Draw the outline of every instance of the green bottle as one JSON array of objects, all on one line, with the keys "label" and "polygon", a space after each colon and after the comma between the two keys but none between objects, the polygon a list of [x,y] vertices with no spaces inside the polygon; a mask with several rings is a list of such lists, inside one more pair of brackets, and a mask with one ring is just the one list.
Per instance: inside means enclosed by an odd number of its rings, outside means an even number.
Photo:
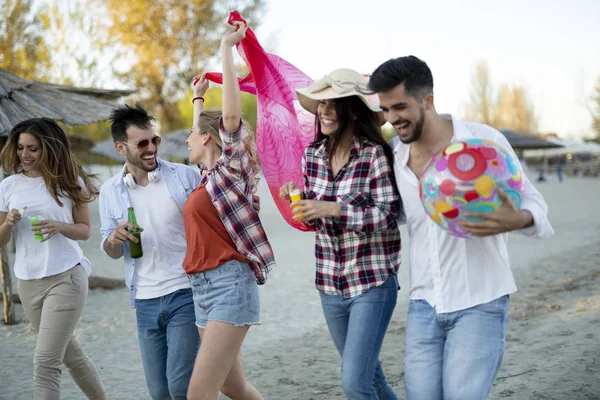
[{"label": "green bottle", "polygon": [[[42,235],[40,230],[35,230],[34,233],[34,238],[36,241],[40,241],[44,239],[44,236]],[[33,224],[39,222],[39,218],[35,217],[31,217],[30,222]]]},{"label": "green bottle", "polygon": [[137,223],[133,207],[128,207],[128,222],[134,226],[134,229],[128,228],[129,233],[130,233],[138,239],[138,243],[135,243],[129,240],[130,257],[135,259],[136,258],[141,258],[143,255],[143,251],[141,239],[141,232],[138,224]]}]

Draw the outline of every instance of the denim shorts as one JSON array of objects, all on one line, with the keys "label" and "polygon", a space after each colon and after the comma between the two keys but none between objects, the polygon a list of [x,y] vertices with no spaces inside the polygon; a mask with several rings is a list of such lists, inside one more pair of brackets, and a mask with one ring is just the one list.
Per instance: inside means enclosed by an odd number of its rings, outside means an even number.
[{"label": "denim shorts", "polygon": [[214,269],[195,274],[189,275],[193,294],[196,324],[200,328],[204,329],[208,321],[216,321],[230,323],[235,326],[260,325],[260,304],[258,287],[253,272],[248,264],[235,260],[231,260]]}]

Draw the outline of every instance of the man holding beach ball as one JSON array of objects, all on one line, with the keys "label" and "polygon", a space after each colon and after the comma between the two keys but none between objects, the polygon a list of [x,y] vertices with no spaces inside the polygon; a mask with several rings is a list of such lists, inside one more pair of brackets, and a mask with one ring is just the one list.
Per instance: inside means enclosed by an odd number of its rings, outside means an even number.
[{"label": "man holding beach ball", "polygon": [[396,128],[400,141],[394,150],[396,179],[403,203],[404,215],[410,239],[410,299],[406,331],[405,372],[404,376],[407,399],[483,399],[487,397],[503,359],[509,298],[516,288],[508,257],[507,232],[514,231],[531,237],[542,238],[551,236],[554,232],[547,216],[548,207],[543,197],[523,173],[517,157],[505,137],[492,127],[437,114],[434,106],[433,77],[426,63],[413,55],[389,60],[374,70],[368,87],[379,96],[380,104],[388,121]]}]

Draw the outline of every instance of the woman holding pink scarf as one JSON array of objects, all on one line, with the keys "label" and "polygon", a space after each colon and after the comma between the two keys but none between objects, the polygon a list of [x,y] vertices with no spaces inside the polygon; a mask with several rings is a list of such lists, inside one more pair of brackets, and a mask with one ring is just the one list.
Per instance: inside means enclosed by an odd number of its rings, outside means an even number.
[{"label": "woman holding pink scarf", "polygon": [[[203,180],[185,203],[183,210],[188,250],[183,265],[191,280],[197,324],[201,338],[201,344],[188,391],[188,399],[217,399],[220,391],[234,399],[262,399],[261,395],[245,378],[242,366],[240,349],[249,327],[260,323],[260,306],[258,285],[265,282],[267,273],[275,264],[273,252],[257,213],[251,204],[255,185],[255,175],[244,139],[245,129],[241,119],[241,96],[233,62],[232,47],[244,38],[247,27],[242,23],[235,23],[233,28],[222,37],[223,79],[223,99],[222,110],[203,110],[200,105],[195,106],[194,124],[187,142],[190,149],[190,163],[203,165]],[[203,78],[198,85],[207,85]],[[195,102],[204,100],[196,97]]]}]

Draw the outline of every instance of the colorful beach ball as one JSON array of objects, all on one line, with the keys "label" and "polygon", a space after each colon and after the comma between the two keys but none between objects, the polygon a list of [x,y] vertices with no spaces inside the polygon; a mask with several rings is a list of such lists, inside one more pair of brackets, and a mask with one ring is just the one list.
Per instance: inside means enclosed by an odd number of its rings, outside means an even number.
[{"label": "colorful beach ball", "polygon": [[480,218],[464,218],[464,212],[473,212],[492,213],[502,205],[498,195],[499,187],[512,200],[518,209],[521,205],[523,185],[523,175],[515,159],[497,143],[481,139],[470,139],[465,141],[453,143],[434,156],[424,171],[420,181],[420,198],[427,214],[443,229],[458,237],[467,238],[471,235],[460,227],[458,221],[480,221]]}]

